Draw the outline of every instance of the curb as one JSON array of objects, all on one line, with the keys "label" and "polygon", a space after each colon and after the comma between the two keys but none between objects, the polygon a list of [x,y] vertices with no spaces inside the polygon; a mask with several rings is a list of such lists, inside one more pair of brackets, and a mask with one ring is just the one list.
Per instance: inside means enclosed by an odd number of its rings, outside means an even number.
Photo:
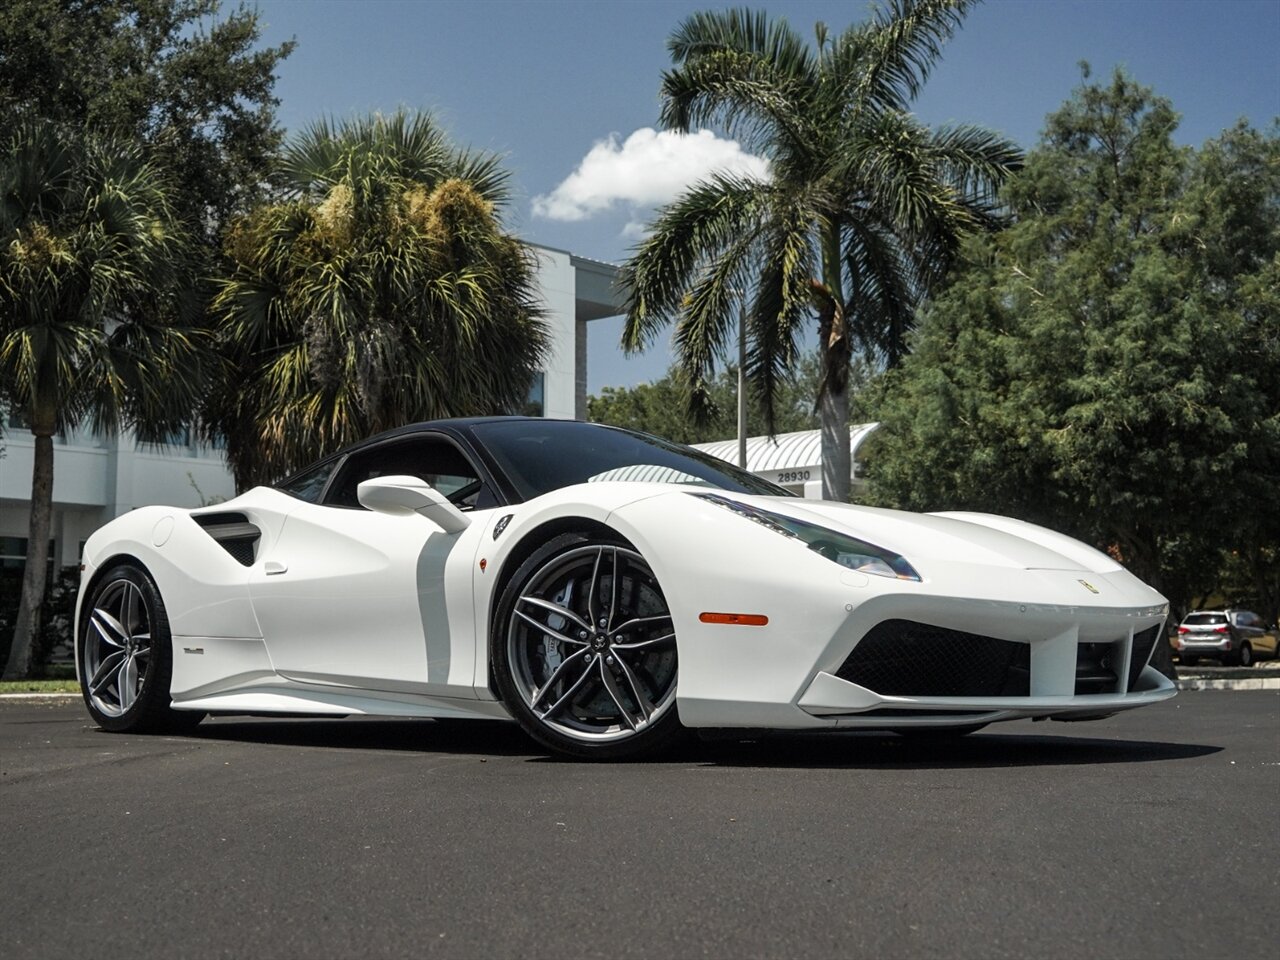
[{"label": "curb", "polygon": [[78,692],[30,692],[26,693],[8,693],[0,694],[0,700],[49,699],[80,699],[83,695]]},{"label": "curb", "polygon": [[1180,679],[1175,681],[1179,690],[1280,690],[1280,677],[1258,677],[1254,678],[1226,679],[1196,678]]}]

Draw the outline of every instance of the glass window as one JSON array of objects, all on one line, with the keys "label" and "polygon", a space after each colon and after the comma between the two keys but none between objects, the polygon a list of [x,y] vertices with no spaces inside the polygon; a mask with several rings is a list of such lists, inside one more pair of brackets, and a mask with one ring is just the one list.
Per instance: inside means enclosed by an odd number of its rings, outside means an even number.
[{"label": "glass window", "polygon": [[[28,538],[6,537],[0,537],[0,568],[22,570],[25,566],[28,542]],[[48,563],[52,567],[57,556],[55,539],[50,539],[48,549]]]},{"label": "glass window", "polygon": [[335,458],[287,479],[278,485],[276,489],[305,501],[315,503],[319,501],[329,478],[341,458]]},{"label": "glass window", "polygon": [[525,500],[577,483],[607,481],[638,481],[694,484],[725,490],[777,496],[794,496],[787,490],[704,453],[644,434],[574,421],[546,420],[519,420],[478,423],[472,428],[475,435],[488,450]]},{"label": "glass window", "polygon": [[346,459],[324,501],[328,505],[360,509],[357,493],[359,483],[376,477],[403,475],[416,477],[430,484],[461,509],[492,505],[492,497],[488,495],[477,471],[454,445],[440,437],[409,437],[388,442],[353,453]]},{"label": "glass window", "polygon": [[1228,623],[1225,615],[1221,613],[1194,613],[1187,616],[1184,621],[1184,625],[1220,625]]}]

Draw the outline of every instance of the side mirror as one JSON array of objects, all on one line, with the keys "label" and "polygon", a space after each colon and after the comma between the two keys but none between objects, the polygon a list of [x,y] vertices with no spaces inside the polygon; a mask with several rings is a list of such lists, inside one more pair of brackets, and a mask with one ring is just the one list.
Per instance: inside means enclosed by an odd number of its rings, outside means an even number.
[{"label": "side mirror", "polygon": [[357,497],[361,505],[371,510],[385,514],[403,516],[417,513],[437,524],[447,533],[458,533],[470,526],[470,519],[446,499],[444,495],[423,480],[413,476],[394,475],[375,478],[361,482],[357,488]]}]

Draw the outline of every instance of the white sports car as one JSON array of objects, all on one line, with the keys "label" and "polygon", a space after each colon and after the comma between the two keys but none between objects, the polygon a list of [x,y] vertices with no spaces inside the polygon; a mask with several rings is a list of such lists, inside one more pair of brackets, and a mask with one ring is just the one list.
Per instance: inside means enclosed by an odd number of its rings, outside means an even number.
[{"label": "white sports car", "polygon": [[77,620],[77,668],[88,711],[107,730],[139,731],[188,727],[210,713],[513,718],[544,747],[567,755],[612,759],[656,750],[686,728],[846,729],[967,732],[993,721],[1018,718],[1095,719],[1171,697],[1175,687],[1147,663],[1167,613],[1166,600],[1107,556],[1065,536],[1020,521],[981,514],[916,514],[799,499],[718,459],[652,437],[586,423],[523,418],[490,418],[418,423],[357,444],[272,487],[258,487],[228,502],[192,510],[157,506],[138,509],[103,526],[86,544]]}]

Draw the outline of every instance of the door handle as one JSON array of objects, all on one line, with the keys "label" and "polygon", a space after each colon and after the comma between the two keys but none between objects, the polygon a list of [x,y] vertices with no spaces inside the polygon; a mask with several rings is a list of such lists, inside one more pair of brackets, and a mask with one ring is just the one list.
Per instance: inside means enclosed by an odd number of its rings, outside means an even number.
[{"label": "door handle", "polygon": [[288,567],[285,563],[275,560],[269,560],[264,563],[264,572],[267,576],[282,574],[287,572]]}]

